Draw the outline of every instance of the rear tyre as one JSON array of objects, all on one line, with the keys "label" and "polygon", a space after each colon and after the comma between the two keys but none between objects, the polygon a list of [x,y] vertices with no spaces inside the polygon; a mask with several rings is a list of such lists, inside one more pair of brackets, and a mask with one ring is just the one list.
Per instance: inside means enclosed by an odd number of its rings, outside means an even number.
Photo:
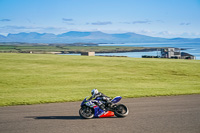
[{"label": "rear tyre", "polygon": [[119,104],[119,106],[118,104],[114,111],[114,114],[118,117],[126,117],[127,116],[129,112],[128,108],[124,105],[123,104]]},{"label": "rear tyre", "polygon": [[86,119],[90,119],[94,117],[94,115],[93,111],[90,107],[84,106],[85,107],[81,107],[79,111],[79,115],[83,118]]}]

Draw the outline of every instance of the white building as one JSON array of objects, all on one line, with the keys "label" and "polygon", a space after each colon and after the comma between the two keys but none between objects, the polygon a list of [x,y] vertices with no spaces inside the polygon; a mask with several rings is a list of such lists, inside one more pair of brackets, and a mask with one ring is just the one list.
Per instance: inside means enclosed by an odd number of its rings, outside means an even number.
[{"label": "white building", "polygon": [[81,55],[84,56],[95,56],[95,52],[82,52]]},{"label": "white building", "polygon": [[189,54],[184,52],[183,51],[182,53],[180,48],[163,48],[165,49],[161,49],[161,58],[167,58],[182,59],[195,59],[195,56]]}]

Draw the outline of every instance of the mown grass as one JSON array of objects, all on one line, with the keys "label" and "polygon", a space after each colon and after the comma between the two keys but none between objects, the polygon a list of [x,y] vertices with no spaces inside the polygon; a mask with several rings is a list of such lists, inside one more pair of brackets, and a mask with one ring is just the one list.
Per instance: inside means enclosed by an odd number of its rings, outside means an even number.
[{"label": "mown grass", "polygon": [[78,101],[83,99],[85,96],[90,95],[90,91],[94,88],[96,88],[100,91],[109,96],[114,97],[119,95],[123,97],[135,97],[156,96],[171,95],[194,94],[200,94],[200,62],[196,60],[154,59],[130,58],[102,57],[75,56],[65,55],[34,54],[24,54],[0,53],[0,106],[34,104],[56,102]]}]

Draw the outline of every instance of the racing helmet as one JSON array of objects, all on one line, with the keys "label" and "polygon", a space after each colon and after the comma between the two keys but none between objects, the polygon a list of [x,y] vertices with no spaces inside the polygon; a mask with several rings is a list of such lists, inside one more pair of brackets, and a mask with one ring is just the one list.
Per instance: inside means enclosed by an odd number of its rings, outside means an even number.
[{"label": "racing helmet", "polygon": [[92,96],[95,96],[93,95],[98,94],[98,90],[97,89],[93,89],[91,92]]}]

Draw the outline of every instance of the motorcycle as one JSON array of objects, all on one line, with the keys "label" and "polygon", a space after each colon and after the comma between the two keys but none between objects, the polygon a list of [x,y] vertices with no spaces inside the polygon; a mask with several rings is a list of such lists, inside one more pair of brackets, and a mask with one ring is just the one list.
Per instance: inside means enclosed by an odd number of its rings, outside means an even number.
[{"label": "motorcycle", "polygon": [[129,111],[127,107],[123,104],[117,104],[122,98],[121,96],[117,96],[111,100],[111,104],[105,106],[105,102],[103,105],[104,105],[104,109],[103,109],[99,106],[98,105],[102,104],[102,100],[101,102],[99,98],[98,100],[98,96],[97,98],[93,100],[87,100],[87,97],[82,101],[80,110],[79,111],[79,115],[83,118],[87,119],[94,118],[111,117],[115,116],[120,117],[126,117],[128,115]]}]

